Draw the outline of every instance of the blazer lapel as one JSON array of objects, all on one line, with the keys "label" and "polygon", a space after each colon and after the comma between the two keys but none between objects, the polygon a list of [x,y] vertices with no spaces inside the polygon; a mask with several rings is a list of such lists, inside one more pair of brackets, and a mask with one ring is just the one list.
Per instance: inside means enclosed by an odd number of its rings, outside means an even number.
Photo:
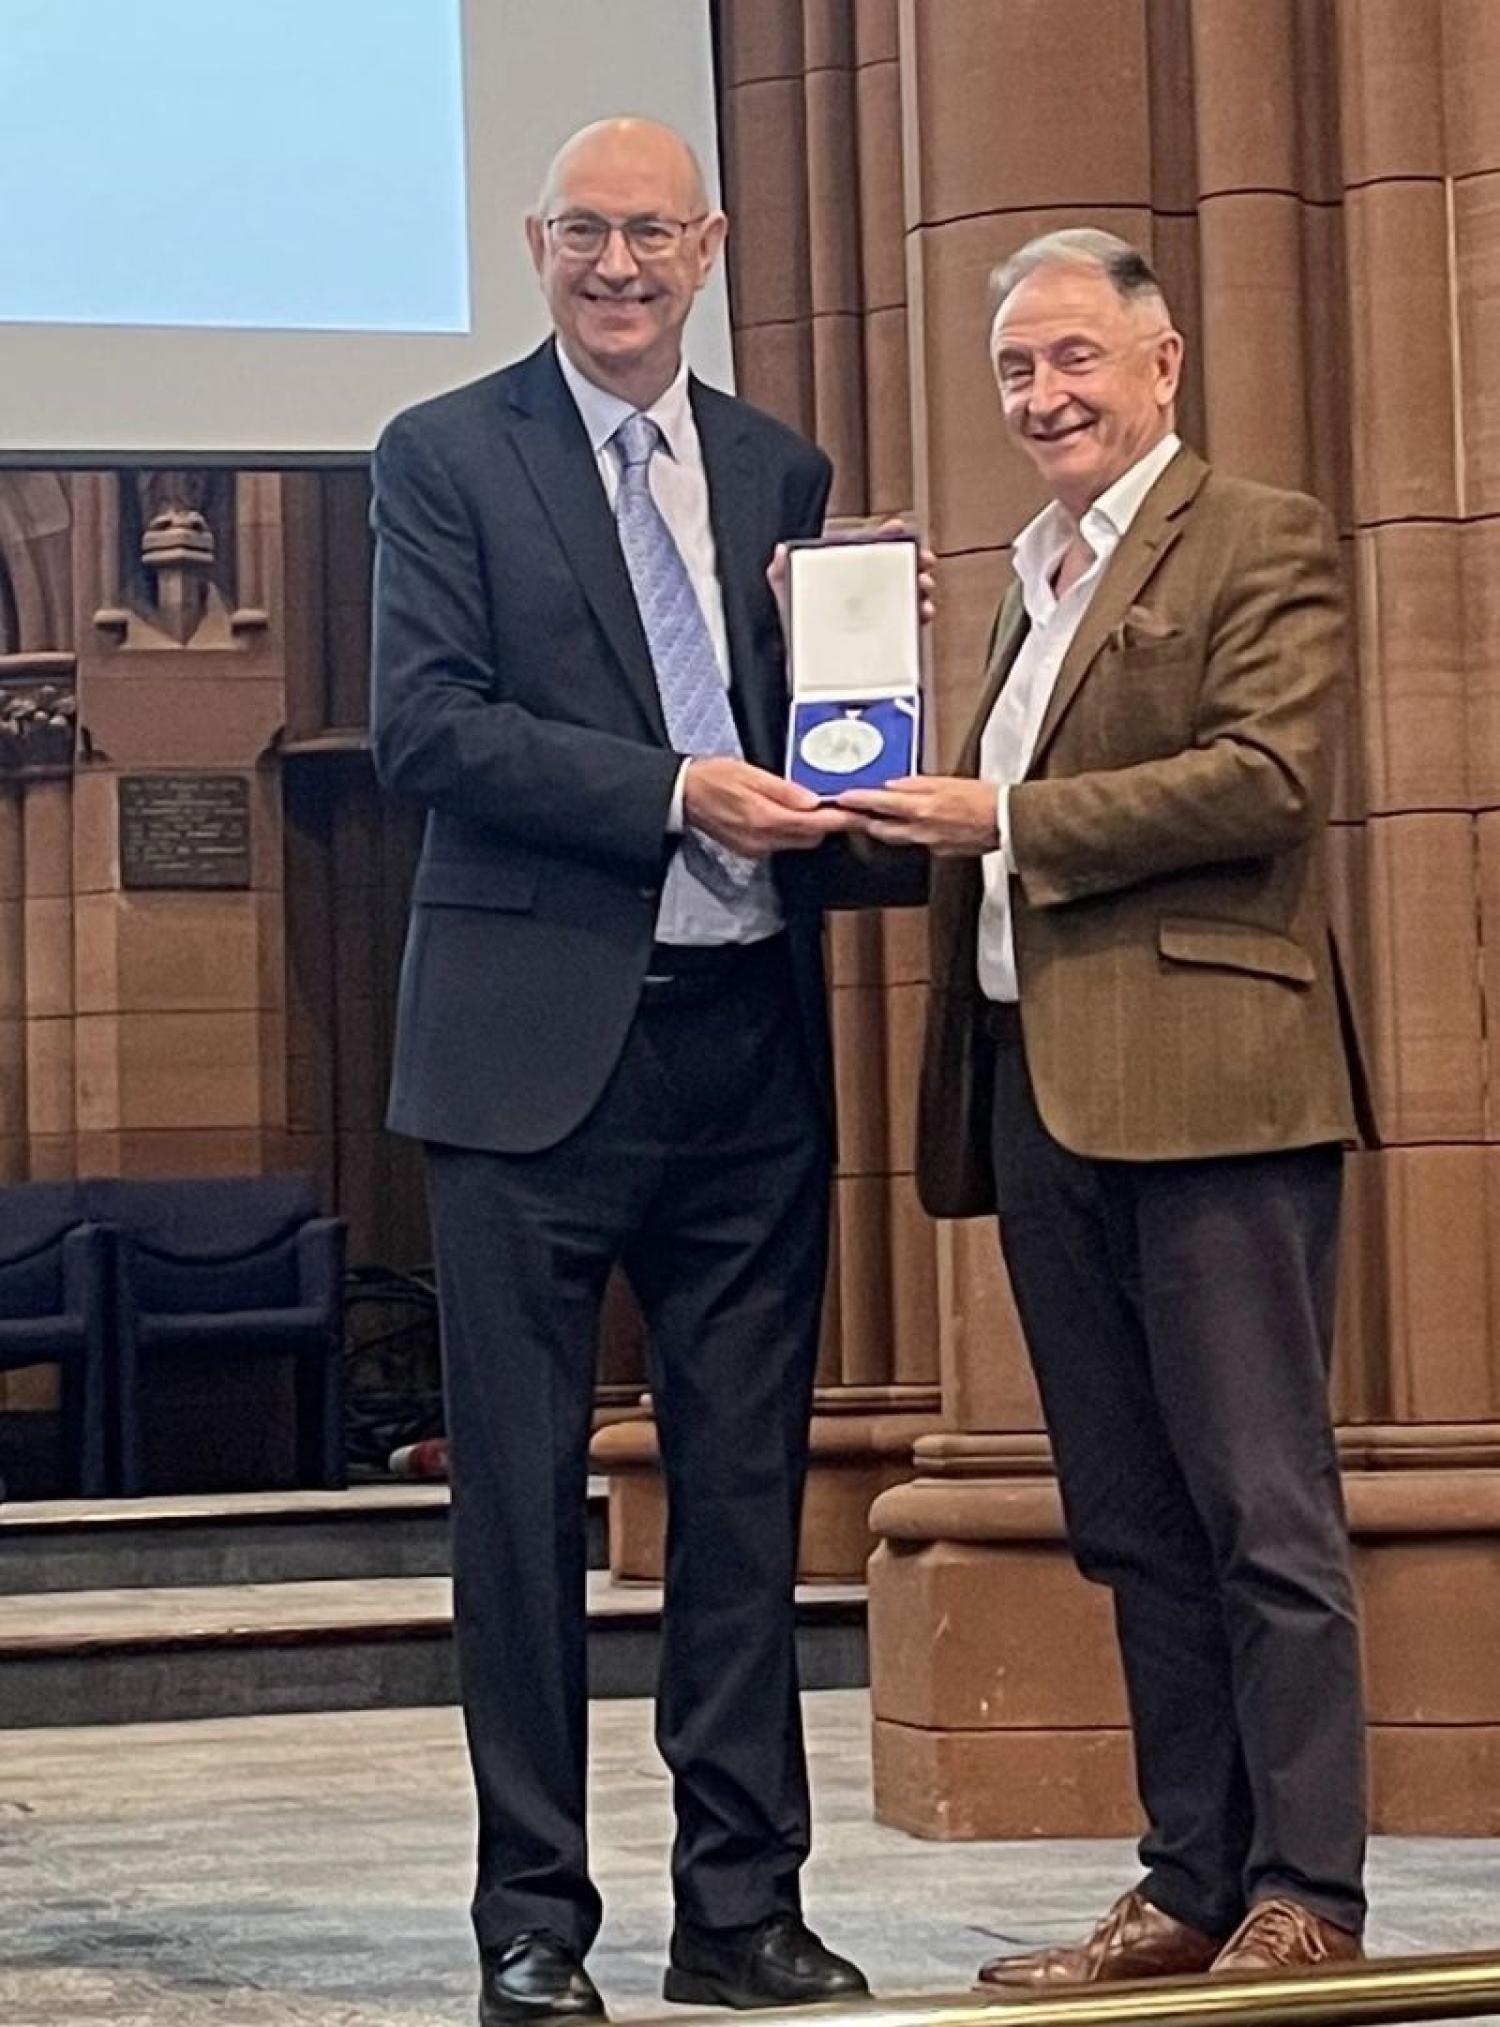
[{"label": "blazer lapel", "polygon": [[778,773],[784,763],[785,701],[775,696],[755,650],[752,610],[763,588],[758,580],[770,558],[762,555],[761,465],[746,419],[739,407],[692,377],[688,386],[708,484],[710,514],[729,650],[731,700],[747,760]]},{"label": "blazer lapel", "polygon": [[550,341],[520,368],[510,389],[514,443],[595,616],[619,660],[652,734],[665,745],[667,736],[654,670],[630,580],[593,450],[576,405],[558,369]]},{"label": "blazer lapel", "polygon": [[959,776],[977,777],[983,732],[1016,658],[1028,627],[1028,622],[1019,581],[1013,581],[1002,601],[992,633],[981,700],[955,765],[955,771]]},{"label": "blazer lapel", "polygon": [[1184,448],[1175,456],[1147,496],[1114,553],[1075,634],[1060,669],[1038,736],[1027,775],[1035,773],[1050,743],[1110,633],[1120,624],[1181,531],[1181,516],[1199,491],[1209,467],[1191,451]]}]

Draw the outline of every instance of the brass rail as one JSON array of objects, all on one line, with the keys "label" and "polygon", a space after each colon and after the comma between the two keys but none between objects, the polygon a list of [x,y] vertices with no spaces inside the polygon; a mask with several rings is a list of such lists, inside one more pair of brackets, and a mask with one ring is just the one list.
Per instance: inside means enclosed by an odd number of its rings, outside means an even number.
[{"label": "brass rail", "polygon": [[[1286,1977],[1240,1978],[1203,1976],[1090,1987],[1044,1997],[997,2002],[980,1993],[958,1997],[918,1997],[814,2008],[818,2027],[1158,2027],[1331,2027],[1473,2018],[1492,2013],[1500,2020],[1500,1955],[1487,1953],[1377,1960]],[[756,2027],[809,2027],[809,2009],[759,2012]]]}]

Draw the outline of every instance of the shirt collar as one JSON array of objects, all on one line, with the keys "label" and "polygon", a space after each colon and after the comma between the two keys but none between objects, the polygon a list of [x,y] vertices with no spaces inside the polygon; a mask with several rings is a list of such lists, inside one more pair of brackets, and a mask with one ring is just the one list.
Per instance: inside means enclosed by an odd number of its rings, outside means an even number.
[{"label": "shirt collar", "polygon": [[1170,432],[1131,467],[1095,501],[1083,518],[1081,525],[1087,536],[1090,520],[1107,524],[1118,541],[1127,532],[1152,487],[1182,446],[1176,432]]},{"label": "shirt collar", "polygon": [[[637,411],[621,397],[601,387],[581,372],[559,342],[555,347],[558,366],[578,408],[596,456],[600,454],[626,418]],[[644,413],[659,426],[669,455],[680,460],[690,440],[692,421],[687,365],[684,361],[672,383]]]},{"label": "shirt collar", "polygon": [[[1111,552],[1126,533],[1151,489],[1181,447],[1181,439],[1171,431],[1095,500],[1079,522],[1080,531],[1097,557]],[[1039,587],[1050,579],[1071,538],[1072,524],[1064,509],[1053,500],[1017,536],[1013,551],[1014,568],[1022,583],[1028,610],[1032,612]]]}]

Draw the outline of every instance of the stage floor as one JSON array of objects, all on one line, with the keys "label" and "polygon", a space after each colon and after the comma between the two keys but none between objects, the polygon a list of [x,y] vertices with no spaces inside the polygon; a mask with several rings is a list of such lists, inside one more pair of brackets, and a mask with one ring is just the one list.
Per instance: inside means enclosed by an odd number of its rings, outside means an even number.
[{"label": "stage floor", "polygon": [[[429,1708],[0,1733],[0,2018],[10,2027],[470,2027],[474,2014],[474,1976],[466,1913],[472,1821],[459,1719],[455,1709]],[[1134,1875],[1124,1843],[923,1844],[871,1822],[865,1693],[827,1690],[805,1699],[817,1811],[817,1845],[806,1883],[809,1916],[829,1942],[859,1959],[882,1994],[963,1989],[979,1959],[1011,1940],[1058,1939],[1083,1928]],[[593,1705],[595,1865],[609,1914],[591,1965],[616,2019],[666,2012],[657,1994],[667,1926],[668,1793],[644,1702]],[[1373,1848],[1371,1948],[1393,1954],[1500,1946],[1500,1841],[1384,1840]]]}]

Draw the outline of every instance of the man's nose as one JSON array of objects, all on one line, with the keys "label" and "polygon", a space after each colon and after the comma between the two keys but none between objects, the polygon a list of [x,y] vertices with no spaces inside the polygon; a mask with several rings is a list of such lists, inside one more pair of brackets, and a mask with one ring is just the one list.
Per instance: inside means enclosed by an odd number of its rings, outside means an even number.
[{"label": "man's nose", "polygon": [[1029,404],[1032,413],[1039,421],[1056,415],[1072,396],[1064,378],[1044,356],[1033,360]]},{"label": "man's nose", "polygon": [[639,264],[631,250],[624,228],[616,226],[611,228],[608,237],[595,265],[598,273],[606,280],[625,282],[635,277],[639,270]]}]

